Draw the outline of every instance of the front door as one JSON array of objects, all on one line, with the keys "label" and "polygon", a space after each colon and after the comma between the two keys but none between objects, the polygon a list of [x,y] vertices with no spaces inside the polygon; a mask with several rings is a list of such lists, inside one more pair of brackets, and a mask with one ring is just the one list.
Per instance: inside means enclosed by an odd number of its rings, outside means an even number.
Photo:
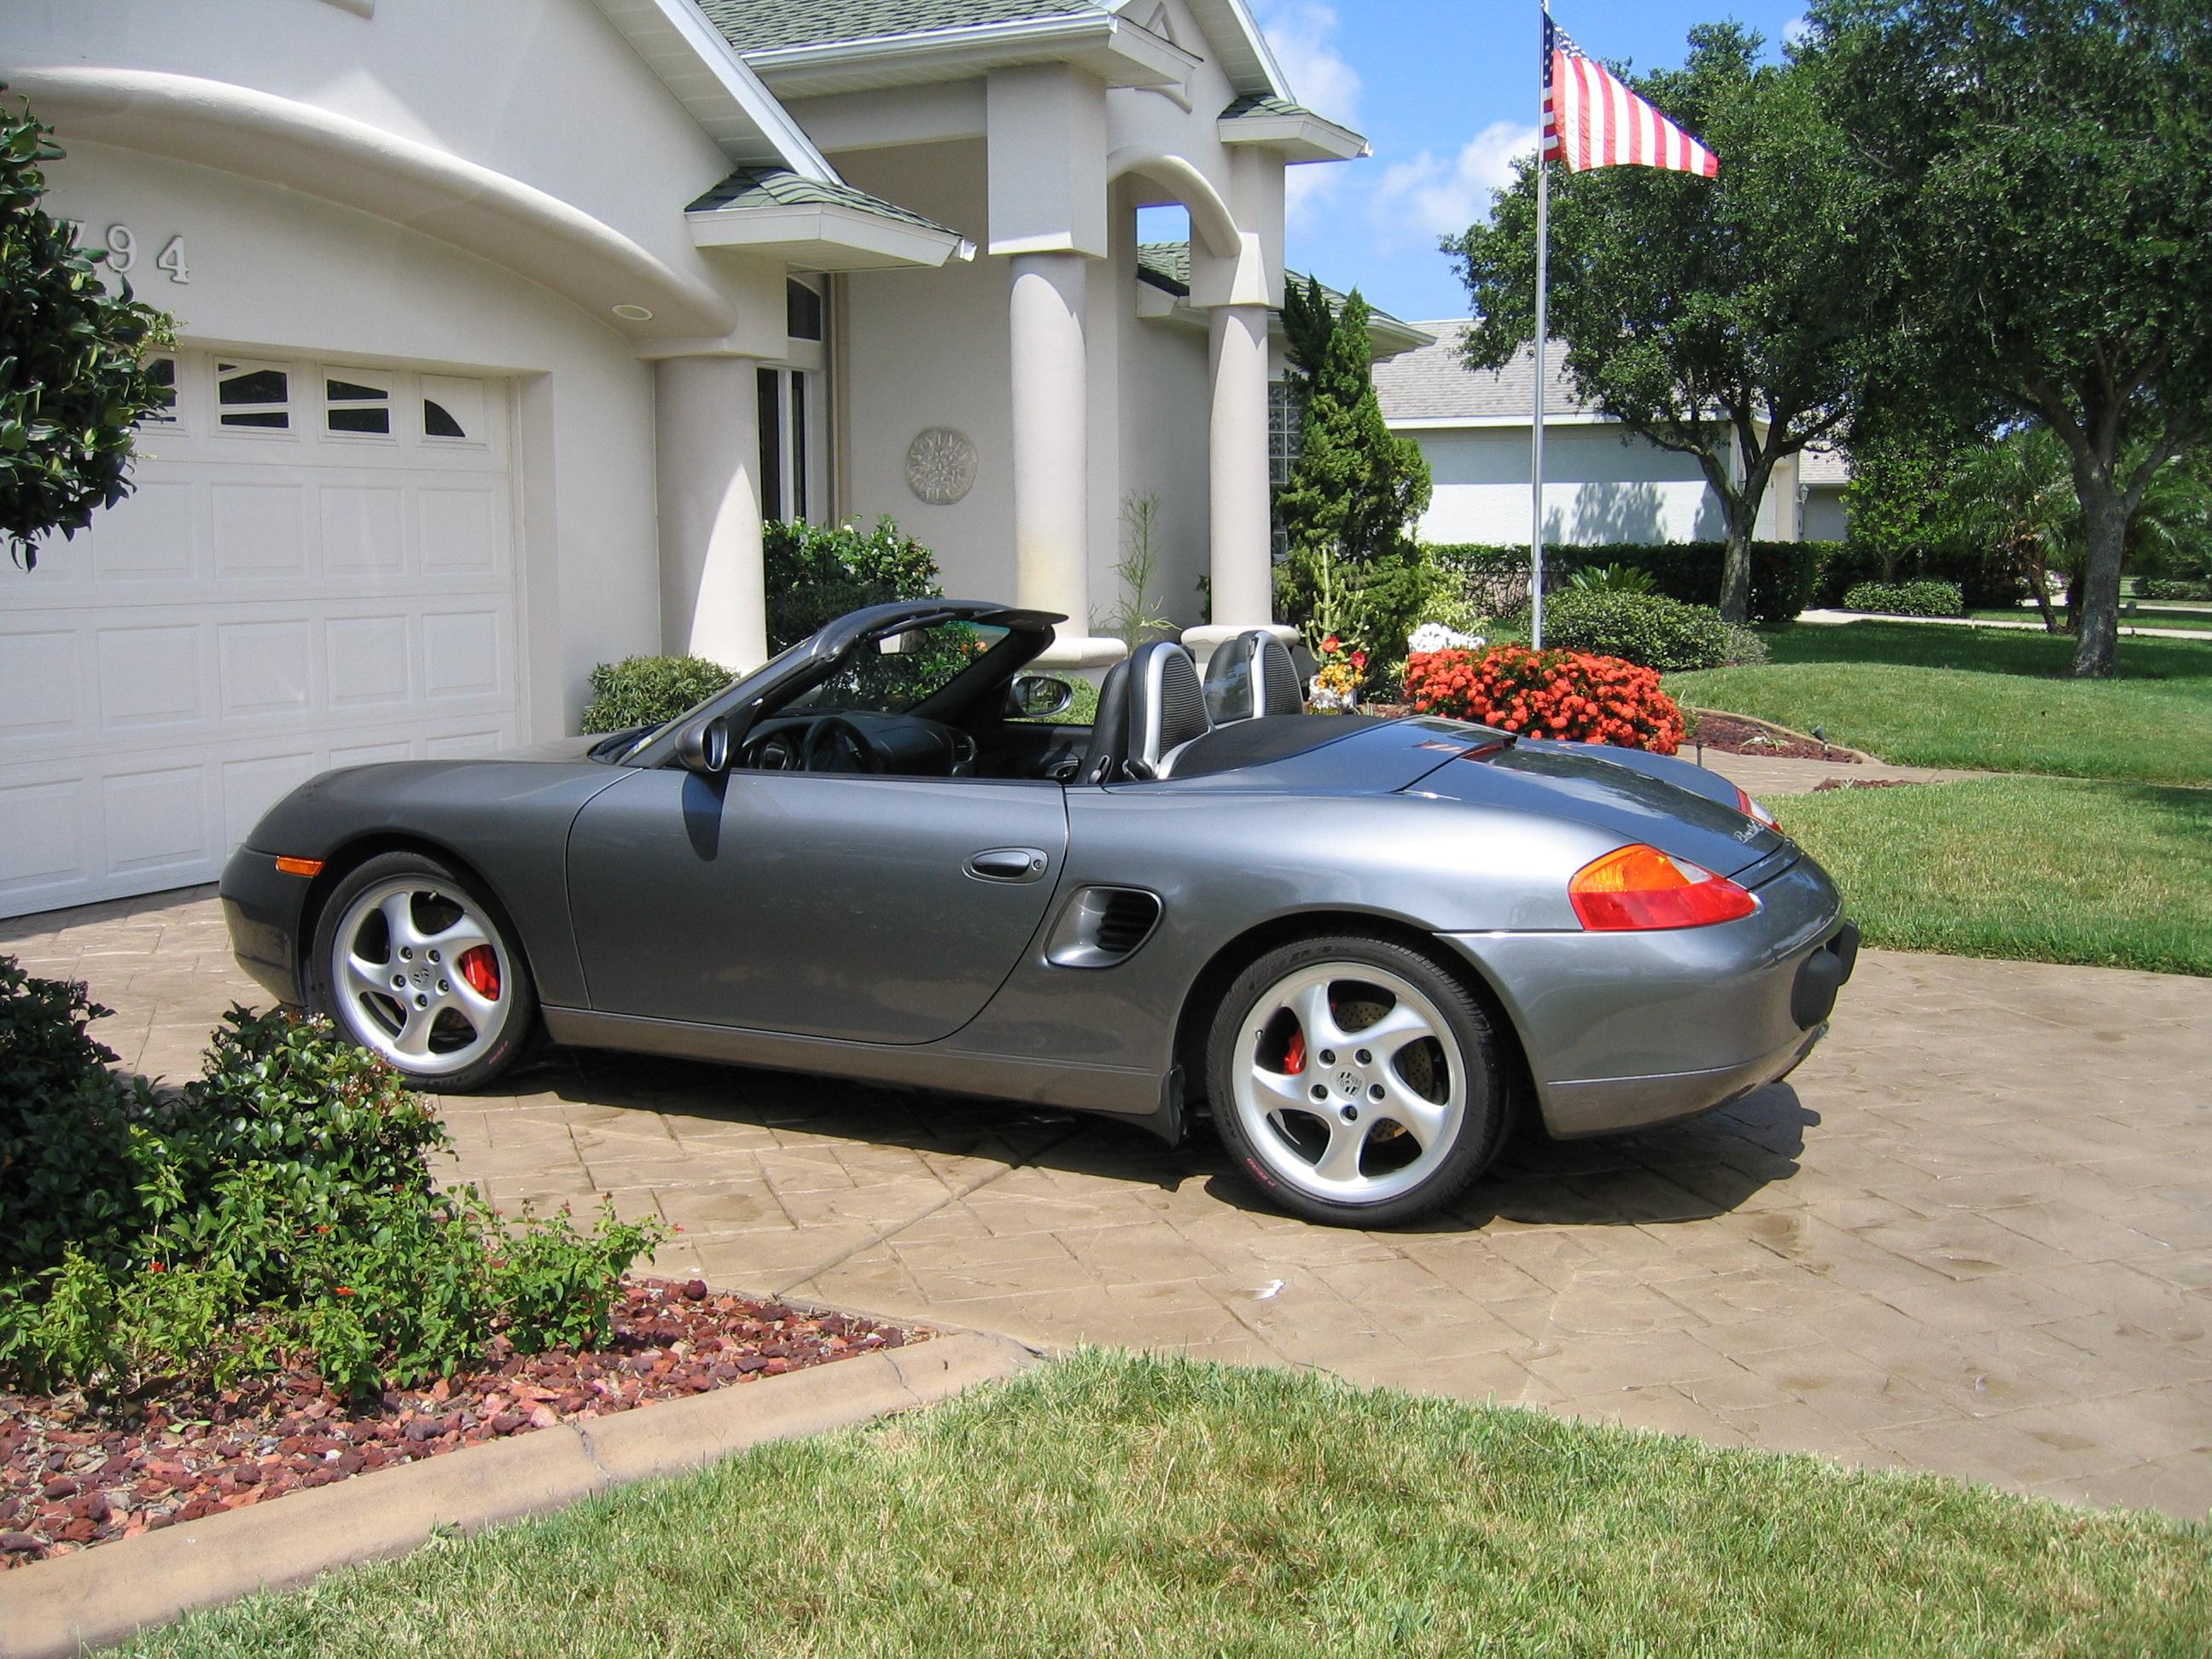
[{"label": "front door", "polygon": [[1067,831],[1062,791],[1057,783],[738,770],[711,781],[673,767],[638,772],[591,799],[569,837],[570,904],[591,1006],[597,1012],[869,1042],[918,1043],[945,1036],[974,1018],[1004,981],[1038,927],[1059,876]]}]

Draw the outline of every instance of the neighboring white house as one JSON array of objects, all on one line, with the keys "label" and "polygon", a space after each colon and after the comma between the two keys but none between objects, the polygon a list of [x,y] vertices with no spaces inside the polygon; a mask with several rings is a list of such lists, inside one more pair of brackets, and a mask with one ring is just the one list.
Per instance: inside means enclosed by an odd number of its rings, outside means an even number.
[{"label": "neighboring white house", "polygon": [[1851,479],[1848,460],[1843,451],[1832,447],[1810,447],[1799,457],[1799,492],[1803,538],[1809,540],[1838,540],[1847,534],[1847,517],[1844,495]]},{"label": "neighboring white house", "polygon": [[[1373,380],[1389,428],[1416,441],[1431,466],[1434,493],[1418,533],[1431,543],[1527,544],[1530,527],[1530,477],[1534,355],[1528,350],[1497,372],[1470,372],[1460,359],[1468,322],[1445,319],[1415,323],[1434,343],[1376,364]],[[1544,515],[1546,541],[1566,544],[1643,543],[1719,539],[1724,533],[1723,508],[1695,459],[1627,433],[1616,421],[1580,403],[1563,368],[1564,349],[1555,345],[1547,355]],[[1799,535],[1796,457],[1777,466],[1753,532],[1765,540],[1795,540]]]},{"label": "neighboring white house", "polygon": [[[179,321],[172,408],[143,438],[136,495],[9,583],[0,616],[0,915],[205,881],[271,799],[324,767],[386,757],[459,756],[571,732],[594,662],[666,648],[749,665],[764,652],[761,520],[893,515],[938,554],[948,589],[1066,612],[1054,661],[1096,665],[1120,651],[1087,624],[1113,605],[1121,501],[1158,492],[1169,608],[1190,623],[1207,574],[1216,634],[1269,621],[1270,309],[1281,302],[1285,167],[1364,154],[1359,137],[1298,106],[1242,0],[11,0],[0,8],[0,76],[58,131],[50,204]],[[1137,210],[1183,206],[1196,244],[1181,295],[1139,280]]]}]

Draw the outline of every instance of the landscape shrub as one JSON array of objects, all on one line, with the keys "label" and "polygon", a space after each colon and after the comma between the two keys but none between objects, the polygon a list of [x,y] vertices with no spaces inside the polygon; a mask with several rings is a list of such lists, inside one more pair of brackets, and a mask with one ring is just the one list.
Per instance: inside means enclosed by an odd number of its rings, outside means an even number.
[{"label": "landscape shrub", "polygon": [[130,1125],[150,1106],[149,1091],[124,1085],[106,1069],[117,1055],[89,1035],[89,1022],[111,1012],[90,1001],[83,986],[29,977],[11,957],[0,957],[0,1280],[56,1267],[73,1243],[108,1261],[141,1224],[144,1206],[137,1191]]},{"label": "landscape shrub", "polygon": [[1844,595],[1843,609],[1912,617],[1957,617],[1964,614],[1965,606],[1960,585],[1942,580],[1923,580],[1904,582],[1861,582]]},{"label": "landscape shrub", "polygon": [[2212,599],[2212,583],[2169,578],[2145,577],[2136,583],[2136,597],[2144,599],[2166,601]]},{"label": "landscape shrub", "polygon": [[1750,665],[1765,663],[1770,659],[1770,649],[1765,639],[1751,629],[1734,624],[1724,624],[1725,643],[1721,666]]},{"label": "landscape shrub", "polygon": [[1650,573],[1628,563],[1581,568],[1571,572],[1567,586],[1575,593],[1650,595],[1656,591]]},{"label": "landscape shrub", "polygon": [[867,531],[852,524],[815,526],[796,521],[775,521],[763,526],[764,585],[766,592],[768,645],[771,653],[787,647],[855,609],[898,600],[941,597],[938,568],[931,552],[885,515]]},{"label": "landscape shrub", "polygon": [[[76,986],[35,979],[0,957],[0,1378],[22,1387],[127,1396],[227,1387],[307,1358],[330,1384],[359,1395],[449,1373],[480,1358],[495,1336],[526,1353],[604,1334],[623,1269],[666,1237],[659,1223],[620,1221],[609,1205],[587,1231],[562,1215],[506,1224],[468,1188],[438,1190],[428,1159],[449,1146],[441,1123],[387,1065],[339,1037],[326,1021],[233,1010],[213,1040],[201,1077],[173,1092],[106,1072],[112,1056],[85,1029],[102,1011]],[[69,1112],[82,1108],[89,1127],[73,1133]]]},{"label": "landscape shrub", "polygon": [[1565,650],[1532,651],[1518,646],[1502,646],[1480,653],[1455,650],[1413,654],[1405,675],[1406,693],[1417,712],[1472,720],[1534,737],[1593,742],[1666,754],[1676,752],[1685,735],[1681,712],[1662,690],[1656,672],[1621,659]]},{"label": "landscape shrub", "polygon": [[[1668,544],[1546,544],[1547,599],[1571,584],[1576,572],[1595,568],[1637,569],[1647,574],[1658,594],[1687,603],[1714,605],[1719,598],[1723,544],[1705,541]],[[1431,544],[1424,550],[1427,562],[1486,615],[1502,615],[1528,599],[1530,571],[1526,544]],[[1754,541],[1751,545],[1752,576],[1749,610],[1751,620],[1775,624],[1792,621],[1814,598],[1826,562],[1842,543]]]},{"label": "landscape shrub", "polygon": [[1630,589],[1571,589],[1547,600],[1545,620],[1545,641],[1547,646],[1624,659],[1647,667],[1669,672],[1712,668],[1724,662],[1729,647],[1729,629],[1717,611]]},{"label": "landscape shrub", "polygon": [[594,666],[587,681],[592,696],[580,718],[582,733],[593,734],[664,724],[729,685],[735,677],[734,672],[705,659],[686,655],[633,657]]}]

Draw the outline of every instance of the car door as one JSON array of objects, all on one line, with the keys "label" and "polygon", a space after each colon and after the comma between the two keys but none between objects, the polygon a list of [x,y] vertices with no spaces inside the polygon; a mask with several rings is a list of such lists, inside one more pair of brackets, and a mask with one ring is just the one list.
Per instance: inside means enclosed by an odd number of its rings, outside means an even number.
[{"label": "car door", "polygon": [[739,770],[713,780],[671,767],[641,770],[592,799],[572,825],[568,854],[571,910],[591,1006],[598,1012],[862,1041],[916,1044],[951,1034],[979,1012],[1006,976],[1042,921],[1061,867],[1067,824],[1061,787],[1051,782]]}]

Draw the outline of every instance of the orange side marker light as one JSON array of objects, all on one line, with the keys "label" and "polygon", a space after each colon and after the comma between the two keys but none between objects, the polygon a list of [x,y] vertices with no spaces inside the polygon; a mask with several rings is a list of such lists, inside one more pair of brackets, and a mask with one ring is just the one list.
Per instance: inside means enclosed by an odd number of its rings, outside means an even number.
[{"label": "orange side marker light", "polygon": [[324,860],[286,856],[279,856],[275,860],[276,866],[280,873],[311,878],[319,875],[325,866]]}]

